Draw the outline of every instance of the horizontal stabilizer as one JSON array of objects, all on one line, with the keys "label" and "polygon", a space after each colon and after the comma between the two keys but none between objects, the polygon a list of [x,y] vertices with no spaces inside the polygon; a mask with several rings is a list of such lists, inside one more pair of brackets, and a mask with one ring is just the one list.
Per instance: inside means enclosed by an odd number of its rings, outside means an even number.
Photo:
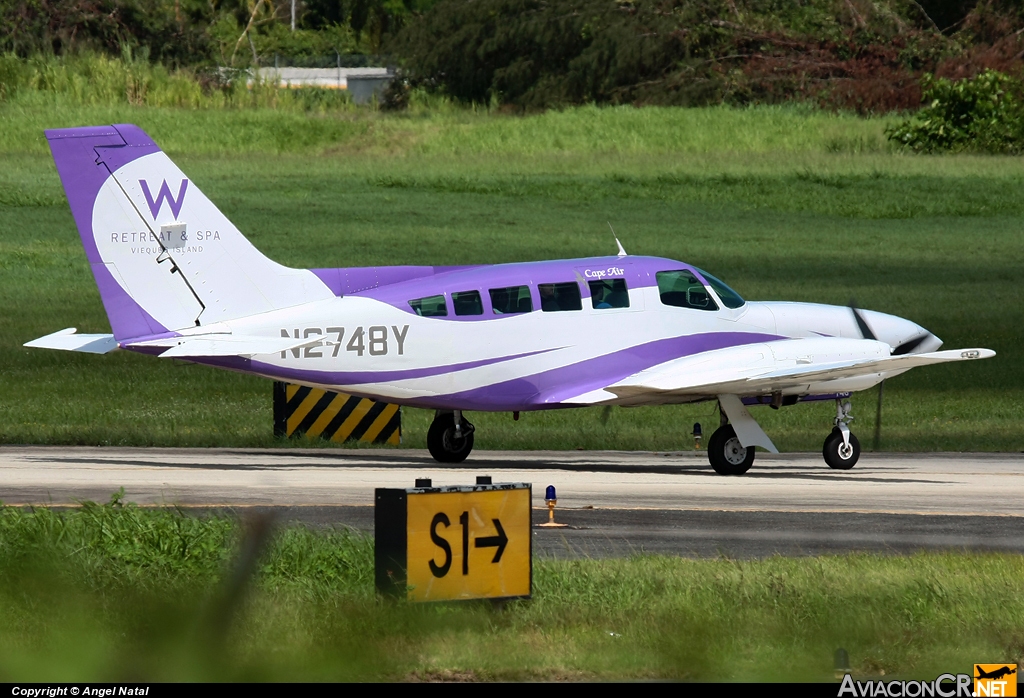
[{"label": "horizontal stabilizer", "polygon": [[98,354],[103,354],[113,351],[118,348],[118,343],[112,334],[76,334],[76,328],[67,328],[23,344],[27,347],[44,348]]},{"label": "horizontal stabilizer", "polygon": [[147,347],[168,348],[158,356],[165,358],[207,357],[226,356],[241,356],[250,357],[255,355],[270,354],[305,347],[326,344],[322,338],[310,338],[300,339],[289,337],[275,337],[236,335],[224,333],[210,333],[198,335],[183,336],[136,342],[126,345],[133,348]]}]

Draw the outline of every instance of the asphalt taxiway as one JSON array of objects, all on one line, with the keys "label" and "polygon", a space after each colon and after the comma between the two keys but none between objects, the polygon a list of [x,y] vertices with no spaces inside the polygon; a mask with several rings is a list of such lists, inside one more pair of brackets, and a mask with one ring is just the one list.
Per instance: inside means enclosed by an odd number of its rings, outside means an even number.
[{"label": "asphalt taxiway", "polygon": [[860,550],[907,552],[924,549],[1024,551],[1024,454],[863,454],[855,469],[831,471],[817,454],[759,455],[752,470],[740,477],[720,477],[711,470],[703,453],[576,452],[475,452],[459,467],[440,467],[425,451],[366,449],[161,449],[0,446],[0,500],[9,505],[73,506],[84,500],[103,502],[123,486],[126,500],[149,506],[177,506],[197,514],[272,511],[281,522],[298,521],[315,526],[344,525],[372,532],[374,487],[411,487],[416,478],[431,478],[434,485],[473,484],[477,475],[490,475],[495,482],[532,482],[536,524],[545,520],[544,487],[552,483],[558,490],[557,520],[570,526],[560,529],[536,529],[535,552],[556,557],[603,557],[652,552],[699,556],[759,557],[773,554],[804,555]]}]

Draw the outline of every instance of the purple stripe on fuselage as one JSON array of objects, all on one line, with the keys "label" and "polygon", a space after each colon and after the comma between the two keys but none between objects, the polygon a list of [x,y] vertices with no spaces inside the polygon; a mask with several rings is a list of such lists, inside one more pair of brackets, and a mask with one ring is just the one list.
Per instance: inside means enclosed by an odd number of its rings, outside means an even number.
[{"label": "purple stripe on fuselage", "polygon": [[[689,335],[653,341],[573,364],[526,376],[507,379],[476,389],[438,396],[408,399],[382,398],[389,402],[433,409],[460,409],[486,411],[506,411],[557,408],[562,401],[590,391],[603,388],[637,372],[674,359],[717,349],[784,338],[770,334],[730,332]],[[374,393],[359,387],[413,378],[437,376],[489,364],[493,365],[544,352],[533,352],[469,363],[404,371],[346,373],[292,369],[235,357],[189,359],[198,363],[238,370],[252,371],[271,378],[301,383],[334,386],[337,390],[374,398]],[[511,375],[514,369],[510,366],[507,370]]]},{"label": "purple stripe on fuselage", "polygon": [[566,366],[458,393],[410,400],[408,404],[436,409],[459,409],[489,411],[505,411],[552,408],[561,406],[562,401],[595,390],[604,388],[640,371],[671,360],[712,350],[780,339],[782,336],[756,333],[727,332],[690,335],[658,340]]},{"label": "purple stripe on fuselage", "polygon": [[[510,361],[557,350],[557,347],[543,350],[461,363],[404,370],[347,372],[315,371],[283,367],[256,361],[252,362],[252,370],[283,379],[325,385],[341,385],[348,386],[378,383],[388,383],[405,380],[432,377]],[[206,362],[202,359],[197,357],[196,361]]]}]

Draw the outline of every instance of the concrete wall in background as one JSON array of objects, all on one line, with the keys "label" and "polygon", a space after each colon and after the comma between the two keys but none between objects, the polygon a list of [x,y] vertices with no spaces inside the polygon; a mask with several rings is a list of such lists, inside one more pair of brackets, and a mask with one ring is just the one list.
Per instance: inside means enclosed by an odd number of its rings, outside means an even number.
[{"label": "concrete wall in background", "polygon": [[359,104],[368,103],[375,94],[379,99],[387,85],[395,75],[387,68],[370,67],[362,68],[307,68],[285,67],[269,67],[259,69],[260,81],[276,83],[281,87],[313,87],[348,90],[353,102]]}]

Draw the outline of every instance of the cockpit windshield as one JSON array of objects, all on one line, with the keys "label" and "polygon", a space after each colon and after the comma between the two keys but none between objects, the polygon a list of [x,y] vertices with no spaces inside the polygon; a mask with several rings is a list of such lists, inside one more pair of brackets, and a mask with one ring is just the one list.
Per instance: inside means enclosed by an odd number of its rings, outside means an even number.
[{"label": "cockpit windshield", "polygon": [[717,294],[725,306],[732,309],[738,308],[744,305],[745,301],[740,295],[719,279],[700,269],[697,270]]}]

